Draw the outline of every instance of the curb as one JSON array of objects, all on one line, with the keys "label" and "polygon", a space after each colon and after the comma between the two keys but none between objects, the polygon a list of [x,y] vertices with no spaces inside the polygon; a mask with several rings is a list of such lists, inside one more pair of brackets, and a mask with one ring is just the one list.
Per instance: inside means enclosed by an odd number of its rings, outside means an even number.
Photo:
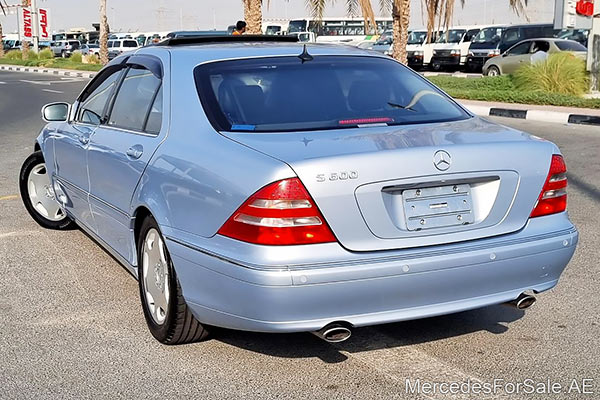
[{"label": "curb", "polygon": [[87,78],[91,79],[95,76],[97,72],[84,72],[72,70],[55,69],[51,68],[35,67],[31,67],[11,65],[0,65],[0,70],[8,71],[23,72],[38,73],[56,75],[61,76],[76,77]]},{"label": "curb", "polygon": [[549,122],[565,124],[578,124],[585,125],[600,126],[600,116],[596,115],[574,114],[563,112],[536,110],[531,110],[515,109],[491,107],[475,105],[468,105],[464,104],[463,106],[475,114],[481,116],[495,116],[520,119],[543,122]]}]

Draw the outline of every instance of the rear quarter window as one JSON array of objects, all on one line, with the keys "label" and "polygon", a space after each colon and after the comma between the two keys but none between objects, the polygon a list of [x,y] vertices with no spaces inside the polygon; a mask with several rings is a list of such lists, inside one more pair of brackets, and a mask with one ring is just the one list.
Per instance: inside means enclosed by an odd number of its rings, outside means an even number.
[{"label": "rear quarter window", "polygon": [[462,119],[470,117],[449,98],[419,75],[391,59],[377,57],[343,56],[315,56],[312,61],[304,62],[296,56],[215,62],[196,67],[195,76],[198,92],[203,106],[213,126],[220,131],[257,131],[264,132],[336,129],[376,123],[391,125],[436,122]]},{"label": "rear quarter window", "polygon": [[586,47],[577,42],[572,41],[568,41],[564,40],[566,41],[556,41],[555,43],[558,48],[562,51],[571,51],[582,52],[587,51]]}]

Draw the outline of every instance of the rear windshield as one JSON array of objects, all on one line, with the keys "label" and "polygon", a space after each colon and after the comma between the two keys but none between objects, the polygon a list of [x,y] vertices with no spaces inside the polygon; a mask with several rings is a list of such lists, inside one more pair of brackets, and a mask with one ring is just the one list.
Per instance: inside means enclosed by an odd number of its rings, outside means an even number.
[{"label": "rear windshield", "polygon": [[202,104],[215,129],[222,131],[255,131],[260,132],[335,129],[375,124],[393,125],[449,121],[469,118],[468,114],[426,80],[402,65],[390,59],[374,57],[328,56],[315,56],[313,60],[304,62],[297,56],[215,62],[195,67],[195,79]]},{"label": "rear windshield", "polygon": [[566,41],[555,41],[556,46],[562,51],[569,51],[582,52],[587,51],[586,47],[585,47],[579,43],[574,41],[570,41],[564,40]]}]

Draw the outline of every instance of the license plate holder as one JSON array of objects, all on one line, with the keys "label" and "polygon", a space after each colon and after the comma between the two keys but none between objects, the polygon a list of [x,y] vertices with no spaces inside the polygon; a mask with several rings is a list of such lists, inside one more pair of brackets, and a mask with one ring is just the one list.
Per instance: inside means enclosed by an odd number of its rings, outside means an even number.
[{"label": "license plate holder", "polygon": [[415,231],[471,224],[474,222],[473,207],[470,186],[469,184],[456,184],[452,185],[434,187],[407,189],[402,192],[402,198],[407,228],[410,231]]}]

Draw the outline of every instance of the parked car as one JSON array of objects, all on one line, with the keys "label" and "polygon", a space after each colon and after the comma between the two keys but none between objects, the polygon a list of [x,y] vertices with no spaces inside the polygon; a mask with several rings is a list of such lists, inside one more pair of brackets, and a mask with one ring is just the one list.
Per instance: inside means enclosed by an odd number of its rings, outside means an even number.
[{"label": "parked car", "polygon": [[550,38],[543,38],[539,39],[532,39],[523,41],[515,45],[509,49],[499,57],[495,57],[487,61],[482,70],[484,75],[491,76],[495,76],[514,73],[521,66],[531,63],[535,58],[531,58],[538,52],[543,52],[547,55],[558,52],[566,51],[571,52],[576,56],[585,60],[587,55],[587,49],[577,42],[569,40]]},{"label": "parked car", "polygon": [[109,52],[115,55],[118,55],[124,52],[134,50],[140,47],[136,39],[116,39],[114,40],[109,40],[107,44]]},{"label": "parked car", "polygon": [[541,38],[553,38],[559,31],[554,29],[553,24],[530,24],[527,25],[492,26],[481,30],[473,39],[469,48],[469,54],[467,58],[466,64],[468,71],[479,71],[489,59],[500,55],[516,44],[526,39]]},{"label": "parked car", "polygon": [[564,29],[559,32],[555,37],[563,39],[573,40],[578,42],[587,48],[588,44],[588,40],[590,29]]},{"label": "parked car", "polygon": [[433,55],[430,62],[432,69],[438,71],[442,69],[452,69],[457,70],[465,66],[472,38],[479,33],[480,28],[473,26],[467,26],[465,27],[454,27],[441,34],[436,42],[433,46]]},{"label": "parked car", "polygon": [[357,44],[357,47],[364,49],[373,50],[382,53],[386,54],[390,54],[392,43],[393,45],[393,31],[387,30],[381,34],[377,40],[366,40],[362,42]]},{"label": "parked car", "polygon": [[100,48],[99,44],[83,44],[80,49],[82,55],[94,55],[99,56]]},{"label": "parked car", "polygon": [[50,47],[55,57],[58,56],[65,58],[70,56],[75,50],[79,50],[82,44],[77,40],[60,40],[58,41],[51,42]]},{"label": "parked car", "polygon": [[[141,304],[151,334],[162,343],[182,343],[205,338],[211,326],[266,332],[311,331],[329,341],[344,341],[355,327],[447,314],[507,302],[524,310],[536,300],[531,294],[554,288],[575,250],[579,234],[566,214],[566,166],[556,144],[476,117],[416,72],[387,56],[349,46],[295,43],[287,36],[228,36],[219,38],[170,38],[159,45],[120,55],[101,70],[72,104],[56,103],[45,106],[41,113],[47,122],[34,144],[34,153],[25,160],[19,176],[23,205],[42,227],[62,229],[78,225],[127,268],[139,281]],[[89,279],[102,272],[90,265]]]},{"label": "parked car", "polygon": [[16,50],[21,48],[21,44],[22,44],[20,40],[3,40],[3,48],[5,51]]}]

